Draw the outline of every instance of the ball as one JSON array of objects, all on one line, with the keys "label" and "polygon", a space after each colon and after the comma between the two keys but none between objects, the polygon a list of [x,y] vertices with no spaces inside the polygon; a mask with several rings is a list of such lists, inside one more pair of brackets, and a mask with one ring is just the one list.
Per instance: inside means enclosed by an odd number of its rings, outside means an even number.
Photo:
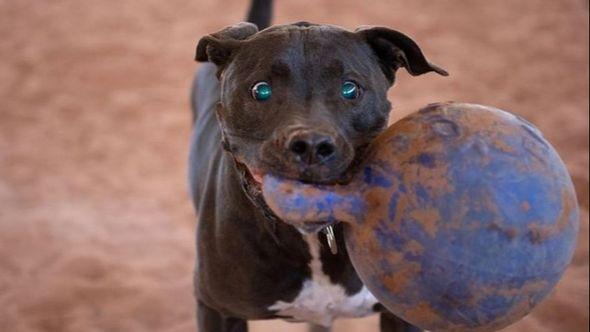
[{"label": "ball", "polygon": [[362,188],[365,204],[363,216],[355,223],[347,224],[345,232],[346,244],[354,266],[365,284],[387,308],[410,323],[434,331],[462,331],[497,330],[522,318],[551,292],[572,258],[578,226],[578,206],[572,182],[565,166],[554,149],[534,126],[518,116],[493,108],[474,104],[445,103],[431,105],[395,123],[375,143],[356,185]]},{"label": "ball", "polygon": [[519,117],[495,108],[475,104],[441,103],[431,105],[396,122],[373,142],[360,168],[349,184],[332,186],[307,184],[266,175],[263,182],[263,194],[269,206],[283,220],[301,228],[311,221],[343,222],[345,243],[352,262],[363,283],[392,313],[421,328],[436,331],[486,331],[500,329],[524,317],[551,292],[572,258],[578,227],[578,209],[576,195],[567,169],[554,149],[534,126]]}]

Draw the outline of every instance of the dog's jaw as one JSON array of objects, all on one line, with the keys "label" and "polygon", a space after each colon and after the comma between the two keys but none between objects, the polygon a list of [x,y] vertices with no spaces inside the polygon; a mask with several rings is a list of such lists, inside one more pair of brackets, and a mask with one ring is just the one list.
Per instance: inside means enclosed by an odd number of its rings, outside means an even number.
[{"label": "dog's jaw", "polygon": [[234,163],[237,171],[238,171],[242,189],[248,199],[261,211],[265,218],[272,222],[277,222],[282,221],[274,213],[266,203],[262,194],[262,178],[263,174],[259,171],[249,167],[244,163],[241,162],[234,158]]},{"label": "dog's jaw", "polygon": [[[274,213],[266,203],[262,194],[262,180],[264,173],[254,168],[248,167],[247,165],[236,160],[235,163],[236,167],[239,172],[243,190],[246,195],[253,204],[261,210],[265,217],[271,221],[283,221],[277,216]],[[302,225],[294,226],[302,234],[310,234],[317,233],[330,226],[336,223],[332,221],[310,221]]]},{"label": "dog's jaw", "polygon": [[[258,208],[269,221],[276,222],[285,222],[277,216],[267,204],[262,193],[262,186],[263,176],[267,173],[258,168],[250,166],[235,156],[230,152],[234,160],[235,165],[239,175],[243,191],[251,202]],[[362,166],[370,145],[368,142],[363,145],[356,147],[353,159],[344,172],[341,173],[337,180],[329,182],[325,184],[339,184],[344,185],[351,181],[352,177],[357,173]],[[317,233],[326,229],[338,223],[338,221],[309,220],[302,224],[293,225],[302,235]]]}]

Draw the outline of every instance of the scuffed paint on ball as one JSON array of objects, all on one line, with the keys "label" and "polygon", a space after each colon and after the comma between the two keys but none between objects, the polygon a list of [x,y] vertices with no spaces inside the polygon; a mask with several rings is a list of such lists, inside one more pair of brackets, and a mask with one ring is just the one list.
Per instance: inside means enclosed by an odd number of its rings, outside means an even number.
[{"label": "scuffed paint on ball", "polygon": [[396,122],[374,142],[363,166],[348,185],[317,186],[265,176],[262,191],[268,204],[284,221],[297,225],[313,220],[346,222],[345,239],[352,262],[364,283],[387,308],[410,323],[433,331],[483,331],[500,329],[525,316],[554,288],[572,257],[578,226],[578,207],[574,189],[567,170],[556,152],[535,127],[521,118],[494,108],[474,104],[443,103],[431,105]]}]

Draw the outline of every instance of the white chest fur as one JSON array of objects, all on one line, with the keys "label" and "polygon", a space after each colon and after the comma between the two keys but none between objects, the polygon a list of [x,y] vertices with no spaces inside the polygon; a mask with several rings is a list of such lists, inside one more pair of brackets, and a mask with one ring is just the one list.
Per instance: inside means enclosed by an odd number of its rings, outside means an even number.
[{"label": "white chest fur", "polygon": [[277,310],[279,315],[290,316],[294,318],[294,320],[311,322],[319,325],[330,326],[335,318],[340,317],[362,317],[373,313],[372,308],[377,302],[376,298],[364,287],[357,293],[352,296],[347,295],[343,287],[339,285],[331,283],[330,279],[322,270],[322,266],[320,258],[320,243],[316,234],[302,235],[309,246],[311,257],[310,267],[312,272],[311,278],[305,281],[301,290],[297,297],[291,302],[278,301],[268,308],[270,310]]}]

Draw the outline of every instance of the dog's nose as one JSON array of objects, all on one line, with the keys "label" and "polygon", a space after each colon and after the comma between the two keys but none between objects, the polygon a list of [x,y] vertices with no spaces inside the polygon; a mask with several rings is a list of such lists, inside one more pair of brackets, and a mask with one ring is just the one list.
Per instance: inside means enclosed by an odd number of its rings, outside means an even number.
[{"label": "dog's nose", "polygon": [[336,146],[333,139],[329,136],[307,131],[303,131],[292,135],[287,143],[287,147],[290,153],[300,162],[310,165],[322,162],[328,159],[336,153]]}]

